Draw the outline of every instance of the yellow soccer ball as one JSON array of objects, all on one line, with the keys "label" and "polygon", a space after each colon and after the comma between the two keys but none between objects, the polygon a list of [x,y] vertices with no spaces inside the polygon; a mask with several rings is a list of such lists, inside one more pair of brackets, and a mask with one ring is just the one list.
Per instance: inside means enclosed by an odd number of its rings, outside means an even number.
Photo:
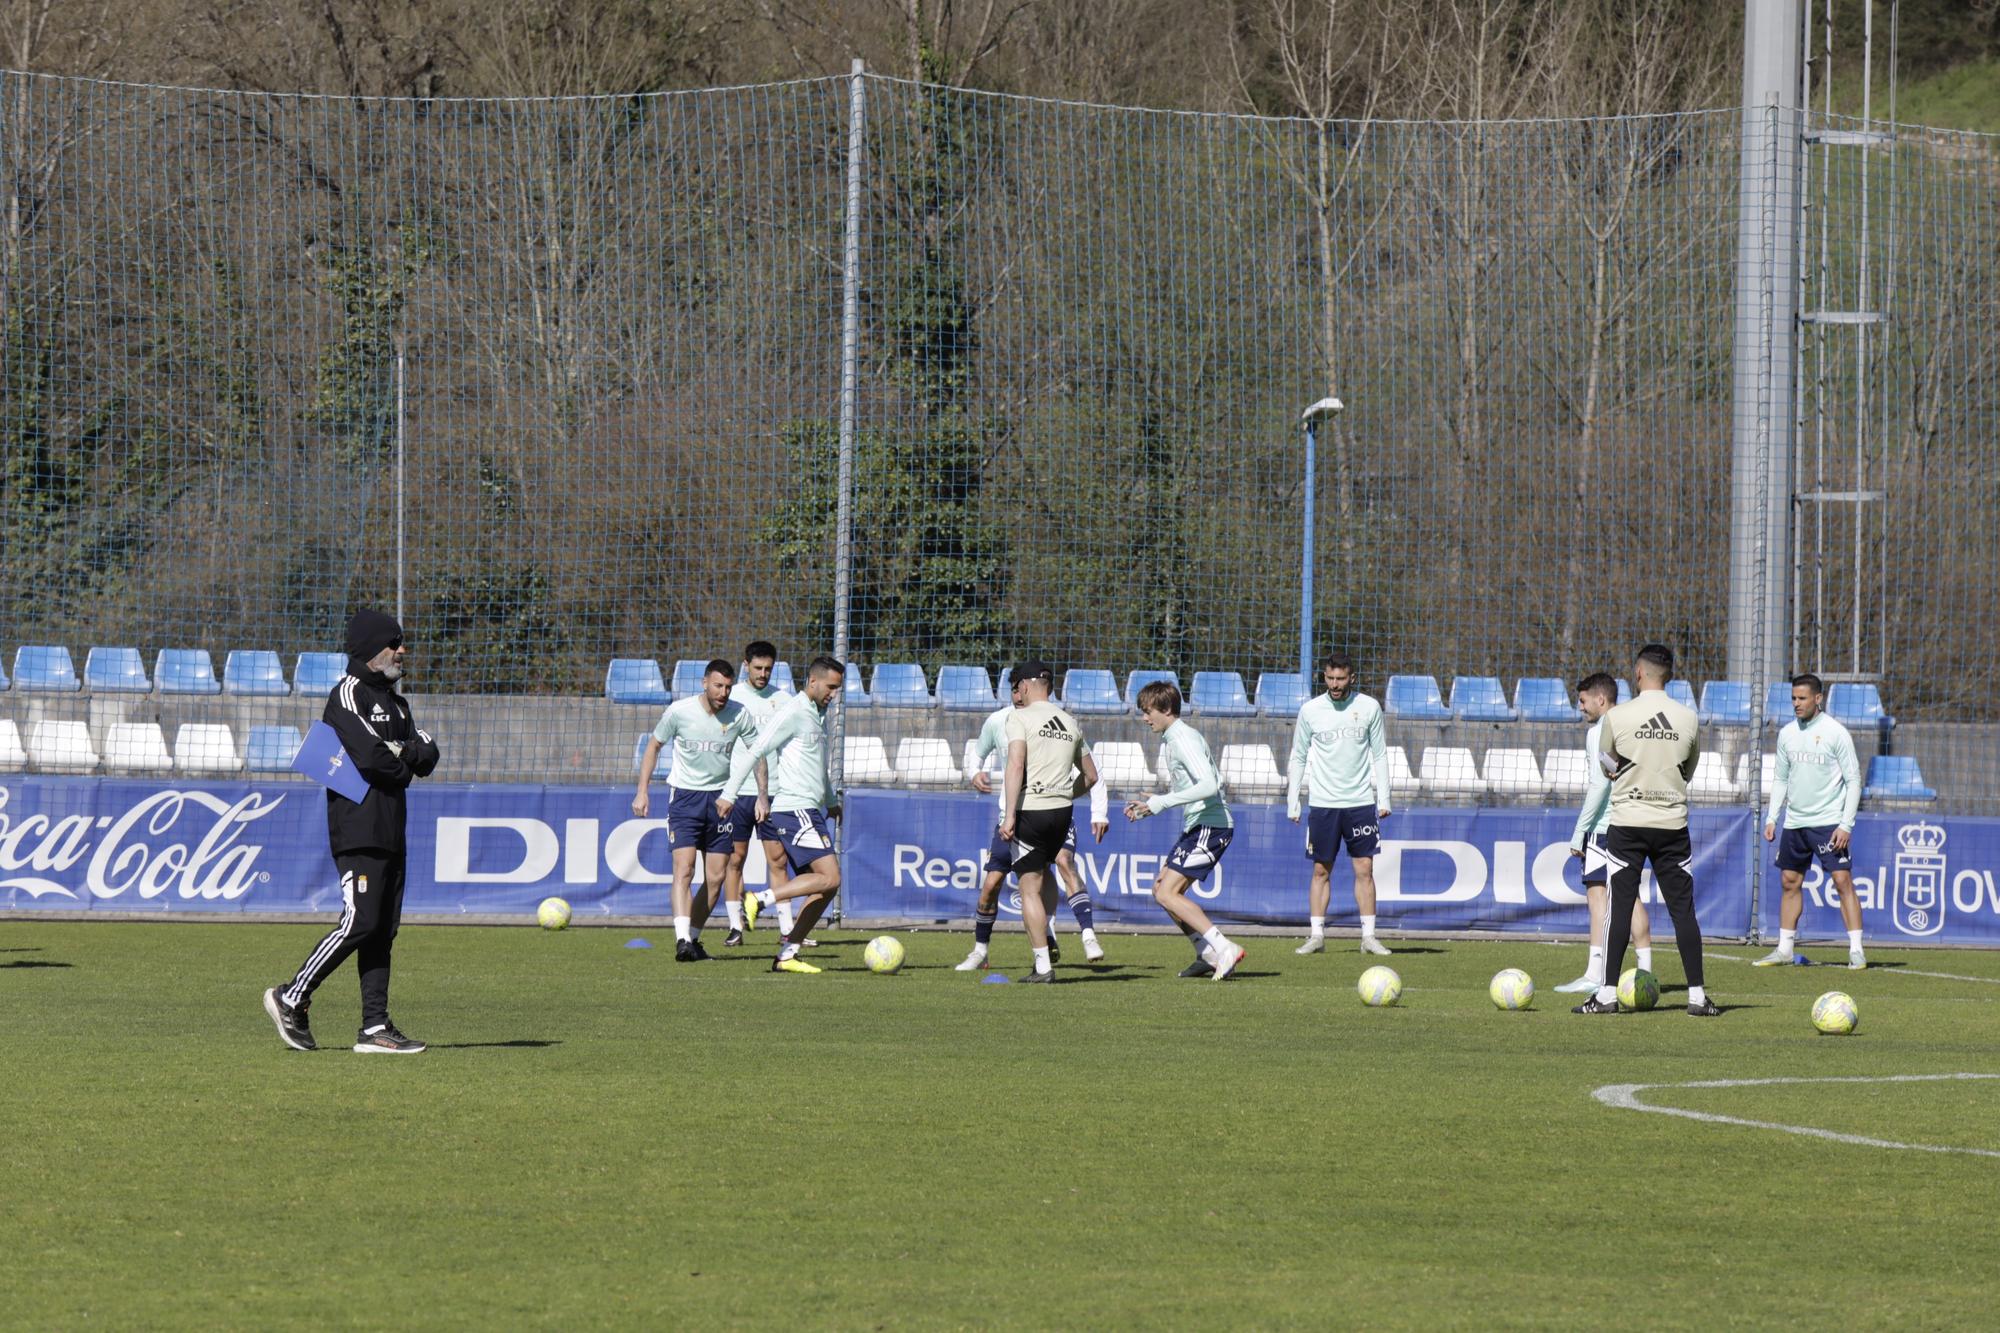
[{"label": "yellow soccer ball", "polygon": [[893,936],[883,935],[870,940],[864,949],[863,960],[872,972],[885,975],[892,974],[899,970],[905,959],[905,949],[901,942]]},{"label": "yellow soccer ball", "polygon": [[1829,1035],[1848,1035],[1854,1031],[1858,1023],[1858,1009],[1853,999],[1845,993],[1836,991],[1823,994],[1814,1003],[1811,1013],[1812,1023],[1819,1032]]},{"label": "yellow soccer ball", "polygon": [[1619,1006],[1628,1010],[1651,1010],[1657,1005],[1660,994],[1660,987],[1656,976],[1650,972],[1632,968],[1626,970],[1620,977],[1617,989]]},{"label": "yellow soccer ball", "polygon": [[1530,1006],[1534,993],[1534,987],[1529,974],[1518,968],[1508,968],[1499,972],[1493,977],[1489,986],[1489,997],[1497,1008],[1508,1011],[1523,1010]]},{"label": "yellow soccer ball", "polygon": [[1372,1007],[1381,1007],[1395,1004],[1399,998],[1402,988],[1401,978],[1394,970],[1386,966],[1376,965],[1364,970],[1357,983],[1357,990],[1364,1003]]},{"label": "yellow soccer ball", "polygon": [[537,922],[545,929],[554,931],[563,929],[570,923],[572,912],[568,903],[560,897],[549,897],[541,902],[537,911]]}]

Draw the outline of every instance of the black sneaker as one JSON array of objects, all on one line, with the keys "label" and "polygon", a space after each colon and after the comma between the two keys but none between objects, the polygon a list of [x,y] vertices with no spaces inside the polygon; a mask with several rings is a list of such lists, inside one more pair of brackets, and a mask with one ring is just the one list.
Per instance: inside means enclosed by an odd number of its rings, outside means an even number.
[{"label": "black sneaker", "polygon": [[1602,1014],[1615,1014],[1621,1011],[1615,999],[1609,1003],[1601,1001],[1594,995],[1590,999],[1572,1009],[1572,1013],[1589,1015]]},{"label": "black sneaker", "polygon": [[1053,982],[1053,971],[1045,972],[1031,971],[1020,979],[1023,984],[1047,984]]},{"label": "black sneaker", "polygon": [[352,1049],[358,1053],[380,1053],[409,1054],[420,1053],[427,1049],[426,1044],[403,1034],[391,1023],[371,1034],[365,1030],[360,1033]]},{"label": "black sneaker", "polygon": [[724,947],[738,947],[745,943],[744,931],[737,929],[731,929],[726,936],[724,942]]},{"label": "black sneaker", "polygon": [[711,959],[711,955],[706,951],[699,939],[691,941],[692,961],[707,961]]},{"label": "black sneaker", "polygon": [[1060,958],[1060,948],[1056,937],[1051,933],[1049,937],[1049,951],[1051,966],[1059,964]]},{"label": "black sneaker", "polygon": [[675,962],[680,963],[698,961],[692,941],[681,940],[676,942],[675,951]]},{"label": "black sneaker", "polygon": [[1182,978],[1205,978],[1213,976],[1215,968],[1205,958],[1198,958],[1176,975]]},{"label": "black sneaker", "polygon": [[1688,1004],[1686,1011],[1689,1016],[1704,1017],[1720,1016],[1723,1011],[1710,999],[1705,997],[1701,1002]]},{"label": "black sneaker", "polygon": [[308,1005],[302,1005],[295,1008],[286,1004],[280,997],[278,987],[265,990],[263,998],[264,1008],[276,1026],[278,1034],[289,1048],[302,1051],[315,1051],[317,1047],[309,1027]]}]

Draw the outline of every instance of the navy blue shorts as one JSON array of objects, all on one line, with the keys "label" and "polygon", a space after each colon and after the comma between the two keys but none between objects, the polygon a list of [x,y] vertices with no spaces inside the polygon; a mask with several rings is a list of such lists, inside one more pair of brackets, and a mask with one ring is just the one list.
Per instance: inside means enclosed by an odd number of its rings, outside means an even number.
[{"label": "navy blue shorts", "polygon": [[1166,859],[1165,868],[1176,871],[1191,881],[1200,882],[1214,869],[1233,838],[1233,828],[1198,826],[1183,833]]},{"label": "navy blue shorts", "polygon": [[720,795],[720,789],[705,791],[670,788],[668,815],[670,844],[676,849],[687,847],[702,852],[728,853],[732,845],[730,822],[717,814],[715,804]]},{"label": "navy blue shorts", "polygon": [[[986,868],[988,872],[997,871],[1004,874],[1012,871],[1015,859],[1015,845],[1002,837],[997,824],[989,848]],[[1074,852],[1076,845],[1075,826],[1072,822],[1063,842],[1063,850]]]},{"label": "navy blue shorts", "polygon": [[742,793],[733,804],[728,822],[732,843],[738,846],[747,845],[753,838],[769,842],[780,841],[780,835],[769,817],[760,823],[755,820],[756,793],[752,790]]},{"label": "navy blue shorts", "polygon": [[1851,870],[1851,848],[1837,851],[1831,842],[1838,826],[1822,826],[1813,828],[1786,828],[1779,836],[1776,863],[1781,871],[1802,872],[1810,868],[1815,859],[1828,873]]},{"label": "navy blue shorts", "polygon": [[784,848],[793,873],[802,873],[818,860],[834,854],[834,840],[826,814],[818,808],[793,812],[773,812],[767,822]]},{"label": "navy blue shorts", "polygon": [[1586,840],[1582,881],[1583,885],[1608,884],[1610,865],[1607,849],[1600,835],[1592,834]]},{"label": "navy blue shorts", "polygon": [[1336,862],[1340,847],[1344,844],[1349,858],[1373,857],[1379,849],[1378,811],[1373,804],[1341,808],[1310,807],[1308,814],[1306,854],[1314,862],[1330,866]]}]

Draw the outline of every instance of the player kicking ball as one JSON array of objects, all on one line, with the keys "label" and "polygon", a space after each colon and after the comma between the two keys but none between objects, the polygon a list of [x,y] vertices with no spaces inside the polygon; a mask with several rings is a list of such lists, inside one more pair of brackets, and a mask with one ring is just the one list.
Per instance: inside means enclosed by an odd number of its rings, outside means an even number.
[{"label": "player kicking ball", "polygon": [[775,770],[770,798],[758,800],[757,819],[778,833],[793,876],[784,882],[744,896],[745,921],[753,928],[758,914],[784,900],[800,901],[792,928],[784,933],[771,971],[815,975],[823,970],[797,957],[804,942],[839,889],[841,877],[829,820],[839,816],[841,806],[830,779],[825,723],[829,705],[844,683],[844,665],[823,655],[811,661],[803,690],[775,712],[767,726],[759,730],[753,743],[737,753],[719,802],[725,815],[760,762]]},{"label": "player kicking ball", "polygon": [[1152,896],[1194,945],[1201,968],[1191,968],[1180,975],[1208,975],[1217,982],[1226,979],[1245,957],[1246,950],[1231,942],[1187,893],[1213,870],[1233,837],[1233,820],[1226,806],[1221,779],[1204,736],[1180,719],[1182,697],[1175,683],[1157,681],[1142,687],[1137,700],[1143,720],[1160,739],[1170,778],[1170,792],[1127,804],[1125,816],[1134,822],[1176,807],[1182,811],[1183,832],[1153,880]]}]

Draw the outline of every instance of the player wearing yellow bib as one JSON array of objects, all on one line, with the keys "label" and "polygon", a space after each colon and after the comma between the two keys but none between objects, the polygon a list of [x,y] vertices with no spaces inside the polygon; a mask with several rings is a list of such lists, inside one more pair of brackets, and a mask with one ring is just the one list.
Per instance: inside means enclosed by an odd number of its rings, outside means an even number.
[{"label": "player wearing yellow bib", "polygon": [[1182,813],[1182,834],[1153,880],[1151,892],[1156,901],[1195,946],[1199,960],[1206,961],[1212,980],[1226,980],[1247,952],[1229,940],[1187,893],[1214,869],[1233,837],[1233,824],[1208,744],[1199,732],[1180,719],[1182,700],[1176,684],[1157,680],[1141,689],[1137,701],[1142,717],[1160,739],[1170,778],[1170,792],[1127,804],[1126,818],[1136,821],[1177,807]]},{"label": "player wearing yellow bib", "polygon": [[1047,921],[1054,908],[1054,890],[1046,874],[1072,830],[1074,801],[1098,782],[1098,774],[1080,726],[1073,717],[1050,701],[1053,673],[1047,662],[1031,659],[1019,663],[1011,674],[1024,704],[1007,717],[1008,758],[1001,835],[1014,844],[1014,868],[1020,886],[1023,919],[1033,951],[1034,971],[1023,981],[1046,982],[1053,980]]},{"label": "player wearing yellow bib", "polygon": [[1776,862],[1781,873],[1780,937],[1776,949],[1753,965],[1770,966],[1794,963],[1797,926],[1803,910],[1803,875],[1816,858],[1835,886],[1849,940],[1849,968],[1865,969],[1861,908],[1852,878],[1850,841],[1861,793],[1861,772],[1851,735],[1841,723],[1824,713],[1825,686],[1818,676],[1809,673],[1796,676],[1790,681],[1795,720],[1779,731],[1774,779],[1764,831],[1766,842],[1779,840],[1778,811],[1786,811]]}]

